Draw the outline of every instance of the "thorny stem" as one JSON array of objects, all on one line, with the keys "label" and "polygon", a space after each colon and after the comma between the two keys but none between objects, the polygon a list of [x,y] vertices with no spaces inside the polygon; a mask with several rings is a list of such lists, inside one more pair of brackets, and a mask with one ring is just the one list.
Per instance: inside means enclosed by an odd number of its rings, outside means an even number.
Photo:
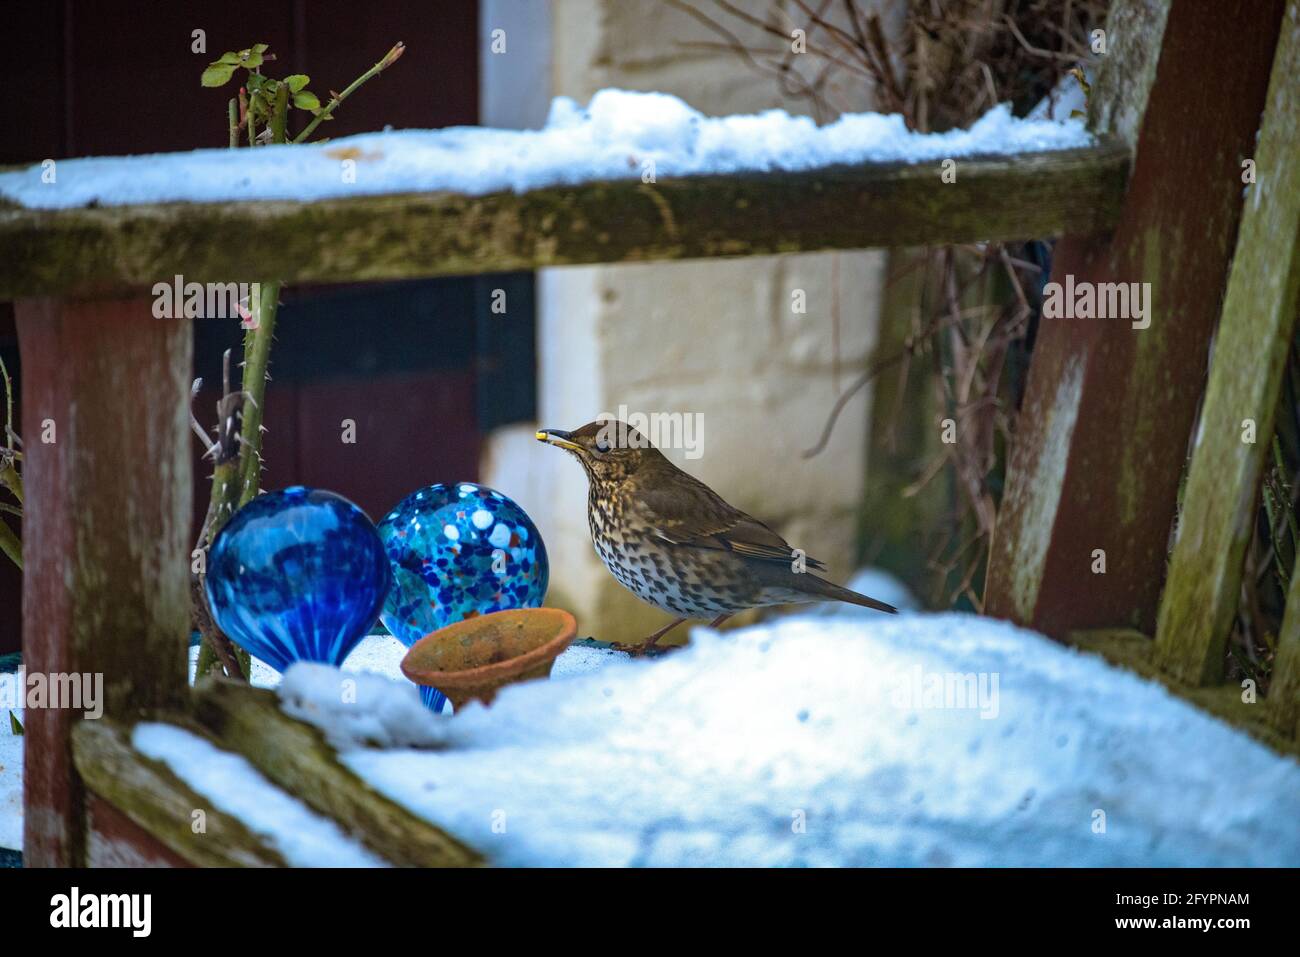
[{"label": "thorny stem", "polygon": [[354,81],[340,93],[334,95],[325,107],[318,112],[310,123],[291,141],[296,144],[303,142],[322,122],[330,118],[336,108],[363,84],[396,62],[405,51],[403,42],[398,42],[382,59]]},{"label": "thorny stem", "polygon": [[285,128],[288,105],[288,86],[282,82],[277,87],[271,120],[272,142],[278,144],[285,144]]},{"label": "thorny stem", "polygon": [[0,357],[0,375],[3,379],[5,388],[6,400],[5,434],[3,438],[7,449],[12,450],[14,446],[12,438],[13,432],[13,406],[12,381],[2,357]]},{"label": "thorny stem", "polygon": [[228,102],[228,115],[229,147],[233,149],[238,147],[239,143],[239,112],[237,100],[232,97]]},{"label": "thorny stem", "polygon": [[219,661],[229,676],[237,680],[247,680],[247,676],[251,675],[249,654],[236,646],[220,629],[214,621],[206,598],[203,576],[193,576],[191,580],[191,601],[195,622],[202,638],[196,670],[196,678],[209,673],[215,663]]},{"label": "thorny stem", "polygon": [[[231,457],[218,453],[212,481],[211,501],[207,518],[205,547],[209,545],[233,513],[257,495],[260,481],[262,427],[265,385],[281,283],[274,282],[263,285],[256,305],[258,323],[246,333],[244,345],[244,364],[241,386],[242,409],[237,456]],[[200,630],[205,639],[201,647],[196,676],[206,675],[221,658],[217,651],[224,638],[213,623],[210,631],[204,627],[204,618],[199,617]],[[244,675],[251,674],[248,654],[240,650],[236,656]],[[223,381],[225,392],[221,407],[226,410],[230,387],[228,368]]]},{"label": "thorny stem", "polygon": [[[282,282],[265,283],[256,304],[257,322],[245,335],[241,392],[236,396],[231,394],[227,352],[216,444],[208,446],[215,458],[209,507],[197,547],[206,550],[235,511],[257,496],[260,484],[264,397],[270,354]],[[206,675],[219,661],[234,678],[251,675],[249,654],[234,647],[212,619],[200,576],[195,579],[192,597],[196,623],[204,640],[201,644],[196,677]],[[376,64],[333,98],[291,142],[301,143],[355,90],[398,60],[405,51],[400,41]],[[231,99],[227,105],[231,148],[238,147],[240,129],[247,123],[249,147],[257,144],[257,134],[244,87],[240,89],[238,99]],[[272,143],[285,144],[289,88],[282,82],[278,88],[269,125]],[[238,437],[230,435],[227,420],[238,410],[240,418]],[[195,429],[206,443],[207,439],[200,426]]]},{"label": "thorny stem", "polygon": [[258,494],[262,464],[261,451],[265,384],[268,378],[269,359],[282,282],[266,283],[261,290],[257,325],[248,331],[245,338],[242,386],[246,398],[242,418],[238,505],[242,506]]},{"label": "thorny stem", "polygon": [[[3,440],[4,444],[0,449],[0,485],[8,489],[21,506],[24,499],[23,484],[15,464],[20,454],[14,450],[13,406],[12,381],[4,362],[0,358],[0,378],[3,378],[6,400],[6,411]],[[4,519],[0,517],[0,550],[12,560],[21,572],[23,568],[21,539]],[[6,506],[5,510],[21,516],[21,510]]]},{"label": "thorny stem", "polygon": [[246,127],[249,148],[257,146],[257,134],[251,101],[246,92],[246,88],[241,87],[240,92],[241,124]]}]

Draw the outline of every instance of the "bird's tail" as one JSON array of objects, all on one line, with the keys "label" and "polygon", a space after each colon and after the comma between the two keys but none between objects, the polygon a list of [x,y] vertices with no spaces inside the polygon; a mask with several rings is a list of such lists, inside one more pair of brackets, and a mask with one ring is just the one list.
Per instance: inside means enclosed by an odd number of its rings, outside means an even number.
[{"label": "bird's tail", "polygon": [[896,615],[898,610],[893,606],[824,580],[813,575],[806,573],[798,576],[800,590],[829,599],[848,603]]}]

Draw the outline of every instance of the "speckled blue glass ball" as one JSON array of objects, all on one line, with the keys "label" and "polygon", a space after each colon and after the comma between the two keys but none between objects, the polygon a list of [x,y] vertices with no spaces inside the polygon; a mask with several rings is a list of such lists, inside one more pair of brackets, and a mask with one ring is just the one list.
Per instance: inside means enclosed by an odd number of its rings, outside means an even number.
[{"label": "speckled blue glass ball", "polygon": [[380,617],[390,632],[408,646],[434,630],[469,617],[509,609],[541,606],[547,590],[549,569],[545,546],[537,529],[523,509],[503,494],[485,486],[465,482],[448,485],[438,484],[415,491],[396,506],[377,527],[392,568],[394,581]]},{"label": "speckled blue glass ball", "polygon": [[339,665],[376,620],[391,582],[391,572],[374,525],[360,508],[333,492],[296,486],[263,494],[243,506],[216,535],[207,559],[206,590],[215,621],[232,640],[254,656],[281,671],[298,659]]}]

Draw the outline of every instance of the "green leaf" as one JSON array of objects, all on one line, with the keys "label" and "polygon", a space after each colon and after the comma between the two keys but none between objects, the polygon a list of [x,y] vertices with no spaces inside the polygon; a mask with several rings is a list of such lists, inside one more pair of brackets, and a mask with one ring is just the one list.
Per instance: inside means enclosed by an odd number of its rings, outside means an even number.
[{"label": "green leaf", "polygon": [[246,55],[242,61],[242,65],[247,69],[251,70],[261,66],[263,62],[263,57],[260,52],[250,51],[246,51]]},{"label": "green leaf", "polygon": [[301,74],[287,76],[284,81],[288,86],[291,93],[296,94],[302,91],[309,81],[309,76]]},{"label": "green leaf", "polygon": [[240,61],[241,57],[239,52],[230,51],[223,54],[217,63],[237,65]]},{"label": "green leaf", "polygon": [[11,730],[14,736],[20,736],[24,735],[24,728],[21,722],[19,721],[14,713],[10,710],[9,715],[11,726]]},{"label": "green leaf", "polygon": [[210,65],[205,69],[201,77],[201,85],[205,87],[221,87],[230,80],[236,68],[234,65],[218,62]]},{"label": "green leaf", "polygon": [[266,51],[269,47],[269,45],[264,43],[259,43],[252,46],[251,50],[256,53],[262,53]]},{"label": "green leaf", "polygon": [[320,108],[320,104],[316,95],[308,91],[303,91],[294,95],[293,100],[294,106],[300,109],[307,110],[316,110]]}]

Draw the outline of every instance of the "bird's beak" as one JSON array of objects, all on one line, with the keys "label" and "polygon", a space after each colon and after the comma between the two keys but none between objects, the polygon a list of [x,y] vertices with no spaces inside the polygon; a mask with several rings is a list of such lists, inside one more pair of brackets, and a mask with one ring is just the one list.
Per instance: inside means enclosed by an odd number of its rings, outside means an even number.
[{"label": "bird's beak", "polygon": [[559,430],[548,429],[537,431],[535,437],[539,441],[572,451],[581,452],[583,447],[569,439],[571,433]]}]

